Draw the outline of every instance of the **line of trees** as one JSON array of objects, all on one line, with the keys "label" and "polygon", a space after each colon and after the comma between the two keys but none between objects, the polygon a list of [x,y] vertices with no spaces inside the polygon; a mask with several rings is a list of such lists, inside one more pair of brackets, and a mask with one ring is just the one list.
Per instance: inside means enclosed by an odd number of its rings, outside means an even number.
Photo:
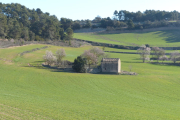
[{"label": "line of trees", "polygon": [[16,3],[6,4],[2,4],[0,1],[0,38],[14,39],[18,39],[22,38],[23,40],[30,41],[34,40],[38,41],[51,40],[68,40],[72,39],[73,35],[73,30],[84,28],[95,28],[100,27],[109,29],[109,30],[126,28],[131,29],[137,29],[150,28],[170,26],[180,26],[180,22],[178,21],[173,23],[167,21],[172,20],[179,20],[180,18],[179,12],[175,11],[170,12],[164,11],[147,10],[143,13],[139,11],[134,13],[135,12],[131,12],[124,10],[119,11],[115,10],[113,19],[109,17],[105,18],[101,18],[100,16],[95,17],[94,20],[76,20],[74,21],[70,19],[64,18],[58,19],[55,15],[51,15],[47,12],[43,13],[38,7],[35,11],[35,9],[30,9],[20,4]]},{"label": "line of trees", "polygon": [[150,60],[150,56],[152,50],[152,57],[151,59],[156,60],[157,60],[158,63],[160,59],[162,62],[170,60],[174,62],[172,63],[177,63],[175,62],[180,60],[180,55],[179,51],[174,51],[171,53],[170,54],[170,58],[168,58],[165,54],[165,50],[162,49],[158,47],[152,47],[152,49],[149,47],[145,45],[143,45],[136,51],[140,54],[140,58],[143,60],[143,64],[145,61],[149,61]]},{"label": "line of trees", "polygon": [[[147,10],[144,12],[139,12],[141,11],[135,12],[130,12],[125,10],[121,10],[119,11],[115,10],[113,15],[114,15],[112,19],[109,17],[105,18],[101,18],[100,16],[95,17],[95,19],[91,22],[100,23],[99,25],[97,24],[100,27],[107,28],[111,27],[121,29],[119,28],[126,27],[130,29],[135,29],[152,28],[160,27],[175,26],[180,26],[180,21],[179,23],[180,18],[180,14],[178,11],[166,12],[168,11],[151,10]],[[171,20],[175,20],[179,22],[172,23],[168,22]]]},{"label": "line of trees", "polygon": [[22,5],[17,3],[5,4],[0,3],[0,38],[5,38],[9,39],[13,38],[14,39],[18,39],[22,38],[22,39],[30,41],[34,40],[38,41],[49,40],[68,40],[72,39],[73,32],[71,28],[72,28],[71,19],[61,18],[59,21],[55,15],[51,15],[48,13],[43,13],[38,7],[35,11],[35,9],[29,9]]},{"label": "line of trees", "polygon": [[130,12],[125,10],[121,10],[119,11],[115,10],[114,13],[114,18],[119,20],[120,21],[128,21],[130,19],[134,21],[135,22],[136,22],[153,21],[151,22],[155,21],[168,20],[179,20],[180,18],[180,14],[179,12],[175,10],[170,12],[166,11],[154,10],[147,10],[143,12],[139,11],[135,12]]},{"label": "line of trees", "polygon": [[[144,12],[139,12],[141,11],[135,12],[130,12],[125,10],[121,10],[119,11],[115,10],[113,16],[114,14],[113,18],[108,17],[106,18],[102,18],[99,16],[95,17],[92,21],[90,21],[91,23],[95,23],[95,25],[86,26],[88,27],[97,28],[95,27],[110,28],[110,27],[113,28],[120,29],[124,27],[126,27],[130,29],[136,29],[151,28],[160,27],[175,26],[180,26],[180,22],[177,20],[180,20],[180,14],[178,11],[166,12],[168,11],[151,10],[147,10]],[[179,22],[172,23],[168,22],[171,20],[175,20]],[[77,21],[80,23],[85,23],[85,21]],[[89,22],[89,20],[87,21]],[[82,26],[81,28],[83,28]]]},{"label": "line of trees", "polygon": [[165,27],[173,26],[174,27],[179,27],[180,25],[180,21],[172,22],[167,21],[167,20],[154,21],[146,20],[148,21],[138,22],[134,22],[134,21],[130,19],[126,21],[120,21],[116,19],[110,19],[109,17],[107,18],[103,18],[101,19],[99,27],[105,28],[109,28],[111,30],[121,30],[123,28],[127,28],[131,30],[134,29],[146,29],[150,28]]}]

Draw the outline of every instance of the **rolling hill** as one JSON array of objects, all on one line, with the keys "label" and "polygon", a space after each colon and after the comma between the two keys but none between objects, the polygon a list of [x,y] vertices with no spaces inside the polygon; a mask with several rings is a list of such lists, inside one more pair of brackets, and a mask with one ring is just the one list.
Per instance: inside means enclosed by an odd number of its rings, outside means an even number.
[{"label": "rolling hill", "polygon": [[[46,45],[29,45],[27,46],[15,47],[3,49],[0,49],[0,58],[4,58],[0,60],[0,119],[84,119],[158,119],[180,119],[179,113],[180,99],[180,78],[179,74],[180,68],[179,66],[158,65],[147,63],[143,63],[139,59],[139,55],[133,54],[110,53],[110,57],[115,58],[120,58],[122,63],[122,70],[129,71],[129,65],[133,66],[131,70],[139,74],[136,76],[103,74],[76,73],[58,70],[42,67],[41,64],[43,62],[42,57],[45,53],[46,50],[51,50],[54,54],[57,49],[62,48],[62,47],[50,46],[48,48],[29,53],[19,57],[19,53],[36,48],[44,47]],[[63,47],[66,51],[67,55],[66,59],[72,61],[85,50],[89,49],[92,46],[86,46],[78,48],[67,47]],[[105,48],[110,51],[120,51],[119,49]],[[32,64],[35,67],[28,67],[28,63]]]},{"label": "rolling hill", "polygon": [[143,44],[149,44],[150,46],[165,47],[175,47],[180,46],[180,35],[179,37],[180,29],[178,28],[172,28],[166,29],[160,28],[162,29],[153,29],[141,31],[139,30],[135,31],[110,33],[106,32],[85,33],[76,33],[74,34],[74,38],[79,39],[91,41],[103,43],[113,44],[129,46],[139,46]]}]

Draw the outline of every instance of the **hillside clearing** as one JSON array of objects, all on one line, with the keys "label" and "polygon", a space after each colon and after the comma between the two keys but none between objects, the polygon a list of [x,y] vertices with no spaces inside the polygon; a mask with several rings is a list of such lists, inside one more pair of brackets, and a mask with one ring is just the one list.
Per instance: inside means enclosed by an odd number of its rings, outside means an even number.
[{"label": "hillside clearing", "polygon": [[[158,65],[143,63],[139,59],[139,55],[133,54],[110,53],[110,57],[115,58],[120,58],[122,63],[122,70],[129,71],[129,66],[132,65],[132,71],[138,73],[138,76],[95,74],[73,73],[58,71],[51,69],[47,69],[38,64],[43,62],[42,55],[44,55],[46,50],[51,50],[54,54],[57,49],[62,48],[62,47],[52,46],[48,48],[30,53],[28,53],[21,57],[16,54],[39,47],[43,47],[43,45],[28,45],[30,46],[25,46],[14,48],[13,51],[7,48],[0,50],[0,58],[2,57],[11,60],[15,60],[12,65],[4,64],[5,61],[0,61],[1,68],[0,71],[1,75],[0,82],[0,118],[3,119],[180,119],[179,113],[180,101],[179,103],[180,95],[180,77],[179,75],[180,67],[176,66]],[[91,48],[86,46],[79,48],[63,47],[67,54],[66,59],[72,61],[85,50]],[[39,67],[27,67],[28,63],[39,65]],[[109,48],[114,51],[116,51],[116,49]]]},{"label": "hillside clearing", "polygon": [[180,46],[180,39],[179,35],[180,29],[174,29],[170,30],[164,30],[144,32],[137,32],[125,33],[113,34],[89,33],[76,33],[74,34],[74,38],[91,41],[103,43],[113,44],[129,46],[139,46],[143,44],[149,44],[150,46],[165,47],[175,47]]}]

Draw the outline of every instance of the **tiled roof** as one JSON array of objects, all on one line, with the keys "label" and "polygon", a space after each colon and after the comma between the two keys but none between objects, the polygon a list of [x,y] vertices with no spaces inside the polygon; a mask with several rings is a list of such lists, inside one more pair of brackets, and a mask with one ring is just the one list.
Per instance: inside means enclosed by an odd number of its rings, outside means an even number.
[{"label": "tiled roof", "polygon": [[118,62],[119,58],[104,58],[103,57],[102,62]]}]

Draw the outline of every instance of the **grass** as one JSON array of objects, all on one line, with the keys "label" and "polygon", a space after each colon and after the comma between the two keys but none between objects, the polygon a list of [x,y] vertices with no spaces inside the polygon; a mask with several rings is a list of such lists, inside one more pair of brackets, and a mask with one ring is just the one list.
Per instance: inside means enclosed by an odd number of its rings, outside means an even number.
[{"label": "grass", "polygon": [[180,39],[179,34],[180,30],[179,29],[175,29],[173,30],[163,30],[159,31],[145,32],[141,31],[143,32],[122,33],[118,34],[110,34],[92,33],[76,33],[74,34],[74,38],[86,40],[98,42],[103,43],[114,44],[130,46],[138,46],[144,44],[149,44],[150,46],[165,47],[175,47],[180,46]]},{"label": "grass", "polygon": [[[108,51],[112,52],[110,51],[121,52],[132,52],[137,53],[137,50],[133,50],[125,49],[116,49],[107,47],[106,46],[104,51]],[[175,51],[176,51],[180,52],[180,50],[165,50],[165,53],[171,53]],[[102,47],[101,47],[102,49],[104,48]],[[153,53],[153,51],[150,52]]]},{"label": "grass", "polygon": [[[120,58],[122,63],[122,69],[128,71],[131,64],[133,71],[139,74],[136,76],[101,74],[88,74],[72,73],[47,69],[43,67],[28,67],[27,63],[37,64],[42,62],[42,56],[46,50],[50,50],[54,52],[61,47],[52,46],[46,49],[26,54],[11,64],[8,64],[4,61],[0,61],[0,76],[0,119],[84,119],[151,119],[180,119],[179,113],[180,101],[180,77],[179,75],[180,67],[176,66],[159,65],[155,65],[148,63],[142,63],[138,55],[132,54],[126,54],[112,53],[109,55],[113,58]],[[30,45],[28,46],[4,49],[0,49],[0,58],[4,58],[12,60],[16,58],[18,53],[35,48],[46,46],[44,45]],[[68,56],[65,58],[72,61],[85,50],[91,48],[86,46],[79,48],[64,47],[64,48]],[[115,51],[117,49],[106,48]]]},{"label": "grass", "polygon": [[167,21],[170,22],[178,22],[175,20],[171,20],[173,21]]}]

